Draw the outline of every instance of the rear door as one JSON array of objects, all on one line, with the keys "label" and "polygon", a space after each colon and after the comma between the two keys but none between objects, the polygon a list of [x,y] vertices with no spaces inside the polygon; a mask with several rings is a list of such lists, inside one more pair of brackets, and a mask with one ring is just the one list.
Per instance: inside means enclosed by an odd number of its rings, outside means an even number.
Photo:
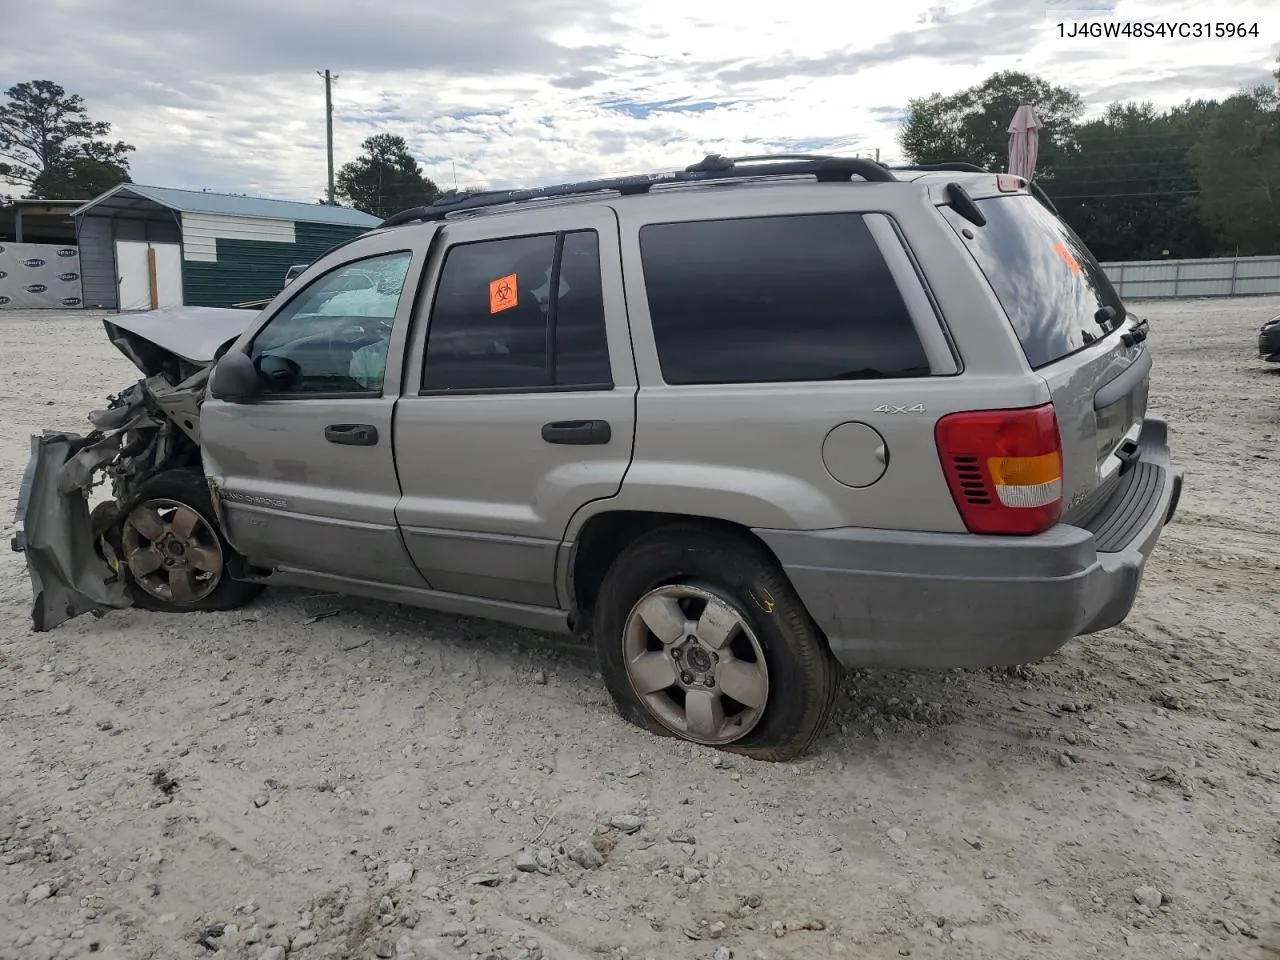
[{"label": "rear door", "polygon": [[1124,464],[1134,453],[1147,405],[1151,359],[1142,344],[1127,345],[1122,334],[1134,325],[1108,278],[1083,242],[1065,223],[1027,193],[978,199],[977,204],[988,223],[976,226],[948,206],[941,211],[961,236],[1006,312],[1031,367],[1044,378],[1051,391],[1064,447],[1064,520],[1071,522],[1086,517],[1113,489]]},{"label": "rear door", "polygon": [[404,391],[395,413],[397,464],[403,495],[396,512],[408,551],[434,590],[548,608],[558,605],[554,573],[557,553],[571,516],[586,502],[616,496],[630,462],[634,437],[636,384],[623,295],[616,218],[607,207],[565,207],[447,224],[437,238],[431,269],[433,295],[419,300]]}]

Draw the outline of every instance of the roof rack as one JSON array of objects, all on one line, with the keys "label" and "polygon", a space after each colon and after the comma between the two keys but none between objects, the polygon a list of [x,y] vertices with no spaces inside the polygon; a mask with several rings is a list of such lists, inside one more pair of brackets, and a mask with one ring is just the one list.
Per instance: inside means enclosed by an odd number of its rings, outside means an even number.
[{"label": "roof rack", "polygon": [[511,203],[612,192],[626,196],[647,193],[654,184],[683,183],[766,177],[814,176],[818,182],[849,182],[855,174],[870,182],[893,182],[897,179],[888,167],[869,159],[815,155],[768,155],[731,158],[709,154],[702,160],[680,171],[599,179],[526,189],[486,191],[443,198],[431,204],[407,209],[384,220],[381,227],[389,227],[411,222],[440,221],[455,213]]}]

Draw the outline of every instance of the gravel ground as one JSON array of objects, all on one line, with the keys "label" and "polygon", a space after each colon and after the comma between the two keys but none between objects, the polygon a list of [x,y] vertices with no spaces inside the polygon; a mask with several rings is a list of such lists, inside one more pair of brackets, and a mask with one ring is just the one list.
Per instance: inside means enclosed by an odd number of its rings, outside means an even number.
[{"label": "gravel ground", "polygon": [[[1177,522],[1166,529],[1129,622],[1022,670],[850,674],[831,727],[809,758],[789,765],[760,764],[645,735],[615,717],[586,649],[523,631],[378,603],[280,590],[235,613],[181,617],[130,611],[77,620],[43,636],[29,632],[30,588],[19,556],[4,553],[0,578],[0,960],[81,956],[278,960],[282,957],[739,960],[830,957],[1151,958],[1280,956],[1280,592],[1280,519],[1273,511],[1280,475],[1280,372],[1255,359],[1256,328],[1280,309],[1277,299],[1135,304],[1153,320],[1153,412],[1167,417],[1188,480]],[[84,414],[137,376],[88,315],[2,314],[0,497],[13,500],[31,434],[48,425],[83,430]]]}]

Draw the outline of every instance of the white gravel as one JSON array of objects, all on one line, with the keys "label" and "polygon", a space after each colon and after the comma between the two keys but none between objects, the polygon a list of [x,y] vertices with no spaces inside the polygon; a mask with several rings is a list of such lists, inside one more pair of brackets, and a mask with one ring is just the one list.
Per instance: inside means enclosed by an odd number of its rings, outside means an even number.
[{"label": "white gravel", "polygon": [[[372,602],[275,590],[242,612],[184,617],[128,611],[83,618],[42,636],[29,632],[30,589],[20,557],[4,552],[0,575],[0,960],[61,957],[330,957],[735,960],[832,957],[1115,958],[1265,957],[1280,953],[1280,514],[1280,373],[1256,359],[1256,330],[1280,305],[1280,298],[1135,304],[1152,318],[1153,412],[1169,418],[1176,455],[1190,470],[1177,522],[1166,530],[1131,618],[1121,628],[1073,643],[1049,661],[1016,671],[858,674],[848,677],[833,725],[806,760],[768,766],[645,735],[615,717],[586,650],[523,631]],[[48,426],[83,430],[85,413],[137,377],[103,337],[97,314],[0,314],[0,496],[12,503],[33,432]]]}]

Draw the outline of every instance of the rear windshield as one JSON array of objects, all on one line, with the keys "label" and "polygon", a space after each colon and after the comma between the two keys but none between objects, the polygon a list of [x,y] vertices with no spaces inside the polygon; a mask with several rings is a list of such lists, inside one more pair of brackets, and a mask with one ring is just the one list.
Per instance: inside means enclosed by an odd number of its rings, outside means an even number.
[{"label": "rear windshield", "polygon": [[[1035,369],[1054,362],[1098,340],[1121,325],[1125,312],[1122,302],[1100,266],[1076,234],[1032,196],[1023,194],[977,200],[977,205],[987,219],[986,226],[976,226],[949,207],[942,208],[945,217],[961,235],[1011,321],[1030,365]],[[1104,307],[1112,307],[1114,315],[1100,324],[1096,317]]]}]

